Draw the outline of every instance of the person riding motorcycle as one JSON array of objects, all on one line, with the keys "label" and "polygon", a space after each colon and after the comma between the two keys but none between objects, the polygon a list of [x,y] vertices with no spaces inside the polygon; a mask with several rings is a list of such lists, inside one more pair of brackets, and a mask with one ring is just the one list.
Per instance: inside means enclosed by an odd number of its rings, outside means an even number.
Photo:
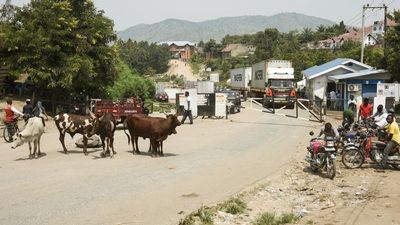
[{"label": "person riding motorcycle", "polygon": [[6,100],[6,106],[4,108],[5,115],[4,122],[7,123],[11,123],[15,121],[19,116],[23,116],[23,113],[22,113],[13,106],[12,105],[12,100],[8,98]]},{"label": "person riding motorcycle", "polygon": [[336,128],[333,127],[331,123],[327,122],[329,123],[327,123],[322,127],[319,135],[317,136],[320,137],[323,135],[324,135],[325,140],[328,137],[330,137],[338,139],[339,137],[339,133]]},{"label": "person riding motorcycle", "polygon": [[399,145],[400,141],[400,132],[399,127],[392,114],[389,114],[386,119],[388,124],[386,128],[388,133],[387,140],[389,141],[386,146],[383,153],[383,157],[381,162],[380,164],[381,168],[385,168],[386,166],[389,154],[390,153]]},{"label": "person riding motorcycle", "polygon": [[33,113],[33,107],[31,103],[31,100],[30,99],[26,99],[26,103],[23,107],[23,109],[22,113],[25,115],[23,117],[25,121],[25,124],[29,118],[32,117]]},{"label": "person riding motorcycle", "polygon": [[383,105],[379,105],[377,108],[377,112],[369,118],[369,119],[373,120],[375,124],[378,128],[382,128],[386,126],[388,124],[386,120],[388,113],[385,112],[383,108]]}]

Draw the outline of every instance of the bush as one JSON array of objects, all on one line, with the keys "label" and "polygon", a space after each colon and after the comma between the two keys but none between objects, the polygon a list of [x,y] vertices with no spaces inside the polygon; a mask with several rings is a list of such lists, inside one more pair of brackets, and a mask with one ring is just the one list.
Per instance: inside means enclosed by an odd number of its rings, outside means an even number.
[{"label": "bush", "polygon": [[300,218],[292,213],[283,213],[280,217],[276,217],[275,213],[271,213],[267,212],[262,214],[253,222],[253,225],[281,225],[286,224],[293,223],[297,222]]},{"label": "bush", "polygon": [[227,213],[234,214],[239,214],[244,212],[244,211],[247,207],[246,203],[241,200],[242,199],[236,198],[232,198],[227,201],[223,203],[222,202],[221,209]]},{"label": "bush", "polygon": [[149,98],[153,98],[155,94],[155,86],[154,82],[146,78],[140,76],[133,71],[130,70],[126,64],[120,63],[117,65],[118,71],[118,76],[113,86],[107,88],[107,92],[109,97],[114,98],[112,99],[125,98],[135,96],[147,99]]}]

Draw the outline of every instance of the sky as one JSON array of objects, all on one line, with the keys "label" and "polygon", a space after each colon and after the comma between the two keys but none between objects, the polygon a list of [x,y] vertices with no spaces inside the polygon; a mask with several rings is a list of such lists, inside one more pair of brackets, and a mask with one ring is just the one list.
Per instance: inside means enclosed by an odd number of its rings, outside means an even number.
[{"label": "sky", "polygon": [[[344,21],[346,25],[357,26],[361,26],[362,5],[378,6],[387,5],[390,12],[396,9],[400,9],[400,0],[245,0],[243,1],[231,0],[135,0],[131,1],[127,0],[93,0],[98,10],[104,10],[107,17],[114,20],[115,30],[120,31],[135,25],[144,23],[147,24],[155,23],[169,18],[182,19],[196,22],[230,16],[259,15],[270,16],[284,12],[292,12],[301,13],[306,15],[319,17],[337,22]],[[374,20],[383,20],[383,10],[366,10],[366,24],[371,25]],[[30,0],[11,0],[11,4],[21,6],[30,2]],[[4,4],[5,0],[0,0],[0,4]]]}]

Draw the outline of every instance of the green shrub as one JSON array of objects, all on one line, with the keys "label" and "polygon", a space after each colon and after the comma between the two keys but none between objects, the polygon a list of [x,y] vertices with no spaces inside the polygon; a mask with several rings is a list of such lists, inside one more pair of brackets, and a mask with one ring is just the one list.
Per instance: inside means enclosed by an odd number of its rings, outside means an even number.
[{"label": "green shrub", "polygon": [[292,213],[283,213],[280,217],[276,217],[275,213],[271,213],[267,212],[265,213],[263,213],[257,217],[257,218],[253,223],[253,225],[281,225],[286,224],[293,223],[297,222],[300,218]]},{"label": "green shrub", "polygon": [[257,218],[253,223],[253,225],[278,225],[276,219],[275,214],[266,212],[268,213],[263,213],[259,216]]},{"label": "green shrub", "polygon": [[201,222],[204,224],[213,224],[213,220],[212,219],[214,215],[214,213],[209,209],[204,208],[206,207],[200,207],[202,208],[198,209],[196,216],[198,216],[199,217]]},{"label": "green shrub", "polygon": [[223,203],[222,202],[221,208],[224,212],[232,214],[238,214],[243,213],[247,206],[245,202],[238,198],[232,198],[227,201]]}]

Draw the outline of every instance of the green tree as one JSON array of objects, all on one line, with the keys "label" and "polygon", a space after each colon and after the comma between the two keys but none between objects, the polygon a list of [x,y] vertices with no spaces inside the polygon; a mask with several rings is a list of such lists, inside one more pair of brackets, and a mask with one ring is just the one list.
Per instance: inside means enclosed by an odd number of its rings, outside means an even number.
[{"label": "green tree", "polygon": [[154,82],[147,78],[141,76],[134,71],[130,70],[128,66],[122,62],[117,63],[117,68],[118,74],[115,83],[107,88],[107,92],[108,96],[114,99],[122,98],[126,98],[134,96],[144,98],[144,99],[153,98],[155,94],[155,87]]},{"label": "green tree", "polygon": [[163,73],[167,71],[169,67],[168,64],[171,55],[169,51],[169,47],[166,45],[158,45],[154,43],[149,44],[149,43],[144,41],[138,42],[129,39],[125,42],[119,39],[118,44],[119,54],[122,60],[128,65],[130,69],[136,70],[140,74],[153,75],[157,73]]},{"label": "green tree", "polygon": [[18,9],[9,24],[9,28],[5,33],[6,45],[10,69],[19,72],[27,72],[40,87],[53,89],[60,88],[76,93],[94,95],[113,82],[115,75],[115,61],[116,51],[110,44],[115,40],[116,36],[113,31],[113,21],[103,16],[104,12],[96,10],[92,1],[88,0],[32,0],[30,4]]},{"label": "green tree", "polygon": [[267,29],[263,32],[258,32],[255,37],[255,43],[256,49],[255,54],[258,60],[264,60],[268,59],[273,58],[279,42],[280,40],[280,34],[278,30],[276,29]]},{"label": "green tree", "polygon": [[397,24],[396,26],[392,28],[387,31],[384,38],[385,38],[386,47],[385,51],[386,57],[386,62],[387,68],[391,73],[394,80],[399,81],[400,81],[400,53],[399,55],[400,49],[400,10],[396,11],[394,11],[390,18],[395,20]]}]

